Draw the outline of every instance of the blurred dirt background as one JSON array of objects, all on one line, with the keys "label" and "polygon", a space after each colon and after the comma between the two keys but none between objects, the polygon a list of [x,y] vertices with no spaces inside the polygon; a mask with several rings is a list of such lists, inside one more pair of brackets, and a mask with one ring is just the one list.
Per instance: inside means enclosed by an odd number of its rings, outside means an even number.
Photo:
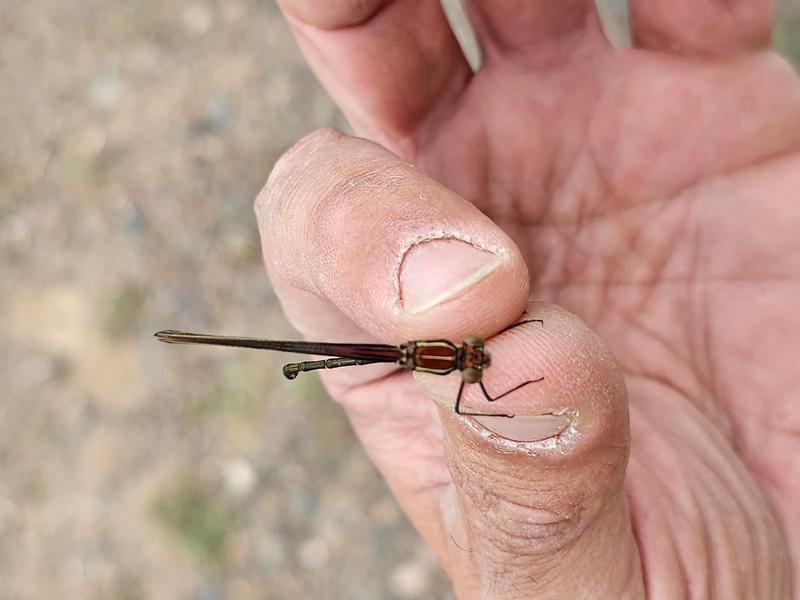
[{"label": "blurred dirt background", "polygon": [[[304,133],[323,125],[347,127],[305,66],[274,4],[255,0],[101,0],[4,2],[0,13],[0,411],[0,599],[275,598],[449,598],[447,585],[359,446],[339,408],[327,399],[315,375],[288,382],[281,375],[282,356],[265,353],[165,346],[155,343],[152,332],[168,327],[293,338],[263,272],[252,202],[277,157]],[[783,2],[775,42],[800,65],[800,1]],[[604,3],[614,37],[625,38],[624,9],[613,0]]]}]

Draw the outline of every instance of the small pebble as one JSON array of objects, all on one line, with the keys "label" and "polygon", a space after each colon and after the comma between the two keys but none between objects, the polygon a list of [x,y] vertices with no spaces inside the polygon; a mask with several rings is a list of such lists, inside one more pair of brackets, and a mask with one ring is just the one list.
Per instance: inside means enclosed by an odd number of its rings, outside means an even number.
[{"label": "small pebble", "polygon": [[329,555],[329,548],[327,543],[323,540],[317,538],[313,538],[303,542],[299,548],[299,558],[304,567],[310,570],[315,570],[321,568],[328,561]]},{"label": "small pebble", "polygon": [[91,83],[89,91],[89,101],[92,107],[101,110],[111,110],[117,107],[122,99],[123,89],[122,83],[118,77],[111,73],[100,73],[94,77]]},{"label": "small pebble", "polygon": [[229,461],[224,469],[224,476],[227,487],[230,493],[236,496],[241,497],[249,495],[255,487],[257,475],[255,470],[249,461],[240,458]]},{"label": "small pebble", "polygon": [[211,29],[213,18],[212,14],[209,8],[202,4],[194,4],[187,7],[181,15],[181,19],[185,28],[191,33],[197,35],[204,35]]},{"label": "small pebble", "polygon": [[390,587],[395,594],[403,598],[418,598],[423,596],[430,586],[431,580],[431,574],[430,570],[426,564],[418,560],[410,560],[397,565],[390,577]]}]

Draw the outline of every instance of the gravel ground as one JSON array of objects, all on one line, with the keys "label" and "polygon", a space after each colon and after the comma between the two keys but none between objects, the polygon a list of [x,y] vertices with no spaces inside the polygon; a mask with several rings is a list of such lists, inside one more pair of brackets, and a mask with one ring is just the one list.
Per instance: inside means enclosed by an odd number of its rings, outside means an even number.
[{"label": "gravel ground", "polygon": [[[449,598],[448,586],[362,451],[338,407],[327,399],[314,375],[290,383],[280,376],[281,356],[203,348],[181,351],[153,342],[152,331],[168,327],[293,337],[263,272],[251,203],[278,156],[304,133],[322,125],[346,126],[305,66],[273,3],[250,0],[31,1],[4,4],[0,17],[0,331],[0,380],[4,389],[0,403],[0,599],[65,598]],[[800,13],[792,0],[775,40],[800,63]]]}]

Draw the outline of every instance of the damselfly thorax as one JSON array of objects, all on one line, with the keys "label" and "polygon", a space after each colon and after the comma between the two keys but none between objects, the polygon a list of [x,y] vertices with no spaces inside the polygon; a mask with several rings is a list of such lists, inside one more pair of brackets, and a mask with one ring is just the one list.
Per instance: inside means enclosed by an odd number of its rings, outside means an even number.
[{"label": "damselfly thorax", "polygon": [[490,355],[484,348],[484,340],[477,336],[470,336],[459,346],[447,340],[412,341],[400,346],[403,355],[398,362],[405,369],[444,375],[457,371],[461,371],[463,380],[468,383],[476,383],[481,380],[483,370],[491,365]]}]

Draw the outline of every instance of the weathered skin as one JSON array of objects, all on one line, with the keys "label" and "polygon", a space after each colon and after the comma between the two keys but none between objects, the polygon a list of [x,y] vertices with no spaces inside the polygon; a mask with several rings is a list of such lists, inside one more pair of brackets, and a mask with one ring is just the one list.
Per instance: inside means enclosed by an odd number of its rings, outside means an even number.
[{"label": "weathered skin", "polygon": [[[642,597],[785,598],[798,594],[800,546],[800,80],[784,62],[766,49],[771,17],[767,3],[745,0],[733,3],[643,0],[632,3],[635,50],[617,51],[602,37],[590,1],[548,2],[468,2],[484,52],[484,68],[472,75],[434,2],[283,1],[282,5],[312,66],[359,133],[401,156],[327,130],[303,139],[277,166],[258,202],[267,265],[290,318],[309,338],[370,339],[389,343],[435,336],[458,340],[473,331],[489,337],[518,318],[530,297],[562,306],[582,320],[548,303],[527,306],[545,327],[509,332],[487,343],[494,361],[484,380],[493,389],[506,389],[524,376],[546,376],[507,405],[518,414],[535,414],[528,431],[511,431],[487,419],[481,424],[452,416],[453,378],[420,377],[424,394],[406,373],[350,369],[325,374],[328,387],[346,408],[360,437],[399,500],[452,579],[460,598]],[[462,252],[453,269],[483,251],[497,260],[451,295],[425,305],[424,288],[437,285],[435,253]]]}]

